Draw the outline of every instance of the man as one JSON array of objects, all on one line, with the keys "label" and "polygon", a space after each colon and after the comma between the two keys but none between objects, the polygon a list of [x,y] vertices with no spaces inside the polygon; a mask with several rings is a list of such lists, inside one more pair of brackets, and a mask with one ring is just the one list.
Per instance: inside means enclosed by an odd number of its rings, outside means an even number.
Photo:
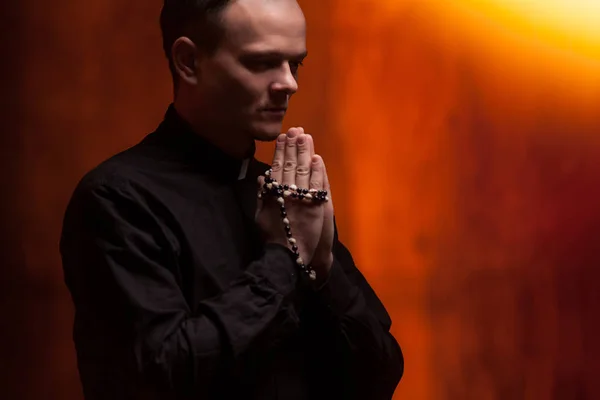
[{"label": "man", "polygon": [[[389,331],[391,322],[385,308],[356,267],[348,250],[338,241],[333,219],[333,203],[323,159],[314,153],[313,138],[298,127],[280,135],[288,101],[297,89],[297,72],[306,54],[304,16],[295,0],[165,0],[161,17],[164,45],[174,80],[175,98],[159,127],[135,146],[107,160],[86,175],[75,190],[65,216],[61,246],[65,278],[75,305],[74,338],[85,399],[391,399],[403,372],[403,355]],[[272,169],[254,159],[254,142],[277,140]]]}]

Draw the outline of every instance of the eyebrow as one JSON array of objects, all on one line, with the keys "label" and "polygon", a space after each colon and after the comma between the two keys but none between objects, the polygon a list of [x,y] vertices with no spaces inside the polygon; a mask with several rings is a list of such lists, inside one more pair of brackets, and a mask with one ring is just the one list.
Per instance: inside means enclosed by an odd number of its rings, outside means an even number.
[{"label": "eyebrow", "polygon": [[307,50],[301,53],[293,54],[287,54],[283,52],[277,51],[250,51],[245,55],[247,56],[263,58],[282,58],[301,59],[305,59],[308,54]]}]

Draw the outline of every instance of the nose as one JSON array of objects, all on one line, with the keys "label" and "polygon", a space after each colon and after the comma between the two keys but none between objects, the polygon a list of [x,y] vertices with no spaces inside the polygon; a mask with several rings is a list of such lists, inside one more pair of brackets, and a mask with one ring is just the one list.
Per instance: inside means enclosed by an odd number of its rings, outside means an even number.
[{"label": "nose", "polygon": [[271,86],[271,90],[275,93],[284,93],[289,96],[290,96],[296,93],[298,89],[298,83],[296,77],[288,63],[283,63],[274,81]]}]

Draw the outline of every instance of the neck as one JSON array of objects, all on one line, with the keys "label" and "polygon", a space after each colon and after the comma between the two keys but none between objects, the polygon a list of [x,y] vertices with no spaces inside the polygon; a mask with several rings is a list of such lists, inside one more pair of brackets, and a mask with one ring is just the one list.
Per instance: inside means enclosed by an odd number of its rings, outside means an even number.
[{"label": "neck", "polygon": [[191,107],[188,107],[184,104],[175,100],[174,107],[178,114],[192,129],[195,133],[211,143],[229,156],[236,159],[243,159],[253,157],[255,142],[242,132],[221,128],[197,116],[193,111]]}]

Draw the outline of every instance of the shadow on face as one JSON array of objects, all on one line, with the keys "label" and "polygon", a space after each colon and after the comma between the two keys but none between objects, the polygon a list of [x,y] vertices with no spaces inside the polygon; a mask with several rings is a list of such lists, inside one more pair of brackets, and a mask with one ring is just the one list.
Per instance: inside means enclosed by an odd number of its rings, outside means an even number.
[{"label": "shadow on face", "polygon": [[279,135],[290,98],[298,89],[298,70],[306,56],[306,28],[304,16],[296,0],[235,0],[222,12],[221,19],[223,35],[216,51],[208,56],[198,58],[194,100],[198,114],[203,114],[213,127],[226,132],[230,135],[239,135],[246,139],[266,141],[273,140]]}]

